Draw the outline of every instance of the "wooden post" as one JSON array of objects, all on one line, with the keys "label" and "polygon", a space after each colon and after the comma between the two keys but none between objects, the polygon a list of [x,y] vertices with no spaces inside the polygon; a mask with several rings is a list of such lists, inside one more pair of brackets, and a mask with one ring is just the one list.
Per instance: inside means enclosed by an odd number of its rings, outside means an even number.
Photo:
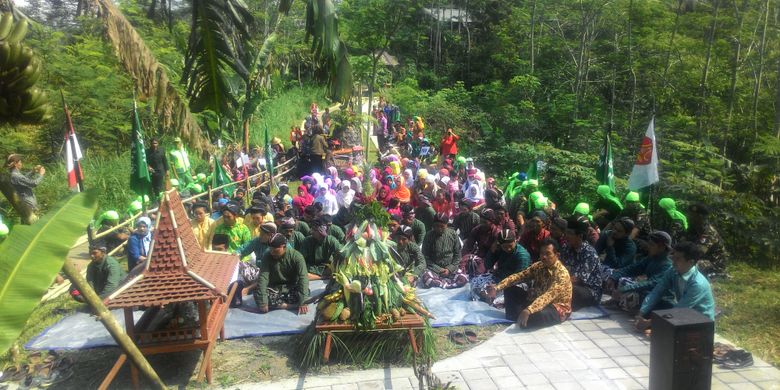
[{"label": "wooden post", "polygon": [[134,367],[137,367],[150,381],[155,389],[166,389],[165,385],[148,362],[142,353],[127,334],[123,332],[121,327],[112,314],[106,307],[96,293],[71,262],[65,261],[62,269],[78,290],[117,343],[119,346],[127,355]]}]

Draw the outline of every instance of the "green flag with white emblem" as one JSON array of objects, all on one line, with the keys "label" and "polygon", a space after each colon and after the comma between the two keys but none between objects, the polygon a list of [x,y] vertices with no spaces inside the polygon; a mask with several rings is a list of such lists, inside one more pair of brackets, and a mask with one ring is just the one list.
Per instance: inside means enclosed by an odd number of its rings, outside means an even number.
[{"label": "green flag with white emblem", "polygon": [[131,150],[131,164],[130,187],[138,196],[151,195],[151,177],[148,168],[144,145],[143,132],[135,101],[133,103],[133,112],[132,135],[133,138]]},{"label": "green flag with white emblem", "polygon": [[608,185],[613,193],[615,193],[613,165],[613,157],[611,147],[610,131],[606,131],[603,145],[601,150],[598,164],[596,172],[596,178],[600,185]]}]

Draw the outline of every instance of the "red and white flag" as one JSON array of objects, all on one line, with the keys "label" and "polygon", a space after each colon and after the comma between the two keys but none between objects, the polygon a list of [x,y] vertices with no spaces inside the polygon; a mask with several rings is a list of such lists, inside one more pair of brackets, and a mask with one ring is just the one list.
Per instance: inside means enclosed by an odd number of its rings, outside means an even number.
[{"label": "red and white flag", "polygon": [[629,179],[628,184],[629,189],[634,191],[653,184],[659,182],[658,166],[657,145],[654,130],[654,116],[649,124],[643,140]]},{"label": "red and white flag", "polygon": [[83,190],[83,173],[81,168],[80,161],[83,158],[80,146],[76,137],[69,111],[63,99],[64,108],[67,124],[67,128],[65,134],[66,166],[68,181],[69,188],[78,190],[79,192]]}]

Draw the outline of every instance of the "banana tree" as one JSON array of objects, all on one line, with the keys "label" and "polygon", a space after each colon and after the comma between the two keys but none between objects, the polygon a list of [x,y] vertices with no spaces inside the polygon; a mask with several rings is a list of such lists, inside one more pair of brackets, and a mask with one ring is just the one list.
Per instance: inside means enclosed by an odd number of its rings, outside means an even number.
[{"label": "banana tree", "polygon": [[84,233],[84,227],[91,219],[97,206],[95,193],[85,192],[69,197],[31,226],[16,225],[0,247],[0,310],[3,314],[0,318],[0,353],[6,351],[13,343],[22,331],[27,320],[61,267],[72,245]]},{"label": "banana tree", "polygon": [[[51,109],[45,93],[35,86],[42,74],[42,68],[40,60],[34,55],[33,51],[22,42],[28,30],[28,23],[26,19],[15,20],[11,12],[0,15],[0,122],[17,123],[37,123],[47,118],[50,114]],[[30,224],[35,221],[37,217],[32,209],[20,200],[11,184],[8,172],[4,170],[0,174],[0,190],[7,199],[17,213],[21,216],[23,224]]]},{"label": "banana tree", "polygon": [[[280,0],[274,27],[258,49],[251,47],[251,36],[253,32],[254,20],[242,0],[193,0],[193,13],[192,26],[182,82],[187,86],[187,94],[190,99],[190,107],[193,112],[213,111],[230,123],[242,123],[246,139],[249,121],[265,94],[262,90],[266,85],[263,81],[267,75],[273,72],[271,57],[278,37],[279,20],[290,11],[292,0]],[[335,100],[344,101],[350,97],[352,88],[352,77],[345,44],[338,36],[338,20],[332,0],[308,0],[306,15],[306,35],[312,37],[312,51],[319,62],[330,96]],[[238,98],[241,89],[244,93]]]},{"label": "banana tree", "polygon": [[28,21],[23,19],[15,21],[11,13],[4,13],[0,18],[0,121],[15,122],[36,123],[46,118],[51,110],[45,95],[36,85],[42,74],[42,68],[40,60],[36,57],[31,49],[22,43],[28,29]]}]

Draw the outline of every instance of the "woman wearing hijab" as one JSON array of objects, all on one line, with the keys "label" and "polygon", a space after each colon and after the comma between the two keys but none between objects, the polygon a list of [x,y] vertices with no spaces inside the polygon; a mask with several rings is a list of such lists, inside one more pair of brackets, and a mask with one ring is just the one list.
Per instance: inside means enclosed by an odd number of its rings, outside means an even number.
[{"label": "woman wearing hijab", "polygon": [[403,173],[404,180],[405,184],[408,183],[414,183],[414,175],[412,169],[405,169]]},{"label": "woman wearing hijab", "polygon": [[475,205],[479,205],[484,203],[484,193],[478,181],[474,180],[468,187],[465,193],[465,198],[471,202]]},{"label": "woman wearing hijab", "polygon": [[294,211],[297,216],[303,216],[305,208],[313,204],[314,198],[309,192],[307,188],[303,183],[297,188],[298,196],[294,197],[292,202]]},{"label": "woman wearing hijab", "polygon": [[336,196],[337,201],[340,208],[349,208],[354,200],[355,191],[351,189],[351,185],[349,179],[341,182],[340,186],[340,190]]},{"label": "woman wearing hijab", "polygon": [[379,202],[385,207],[388,207],[390,199],[393,199],[390,195],[390,187],[386,185],[382,185],[377,192],[376,199]]},{"label": "woman wearing hijab", "polygon": [[151,220],[147,217],[140,217],[135,223],[136,230],[131,235],[128,240],[127,252],[128,268],[129,271],[133,269],[136,265],[144,262],[147,258],[152,237],[151,232]]},{"label": "woman wearing hijab", "polygon": [[301,179],[302,185],[305,187],[308,193],[309,194],[313,196],[315,192],[316,188],[315,189],[316,181],[312,176],[302,176]]},{"label": "woman wearing hijab", "polygon": [[406,187],[406,182],[403,178],[399,176],[396,184],[396,188],[391,191],[391,196],[396,198],[402,203],[409,203],[411,200],[411,192],[407,186]]},{"label": "woman wearing hijab", "polygon": [[339,208],[338,202],[335,195],[333,195],[327,185],[323,184],[320,184],[317,192],[317,196],[314,200],[315,203],[320,203],[323,207],[322,212],[331,216],[335,216],[338,212]]}]

